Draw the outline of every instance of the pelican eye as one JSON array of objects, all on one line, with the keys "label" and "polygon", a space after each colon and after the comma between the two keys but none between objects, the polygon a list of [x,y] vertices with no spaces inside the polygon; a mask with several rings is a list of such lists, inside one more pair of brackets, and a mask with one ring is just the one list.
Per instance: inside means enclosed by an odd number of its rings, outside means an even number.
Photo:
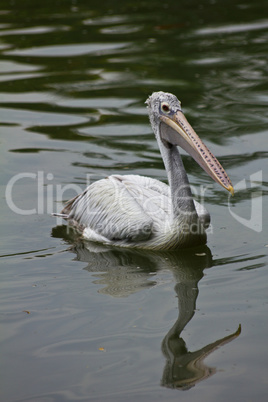
[{"label": "pelican eye", "polygon": [[166,114],[170,112],[170,107],[168,103],[166,102],[162,102],[161,105],[161,111],[165,113]]}]

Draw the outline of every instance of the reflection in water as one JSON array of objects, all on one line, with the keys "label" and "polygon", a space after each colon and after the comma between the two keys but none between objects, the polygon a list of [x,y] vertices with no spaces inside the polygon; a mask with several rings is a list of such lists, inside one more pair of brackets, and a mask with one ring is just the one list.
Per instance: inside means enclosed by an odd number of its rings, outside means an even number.
[{"label": "reflection in water", "polygon": [[76,253],[78,260],[88,264],[84,269],[92,273],[99,278],[93,283],[105,285],[99,292],[108,294],[114,297],[126,297],[145,288],[155,286],[157,282],[152,280],[152,274],[162,270],[171,270],[176,283],[175,291],[178,298],[179,316],[173,327],[169,330],[162,343],[162,351],[167,360],[163,373],[161,384],[166,387],[186,390],[192,387],[197,383],[215,374],[216,370],[205,365],[204,359],[216,349],[236,338],[241,333],[241,326],[233,333],[201,348],[193,352],[188,351],[186,344],[180,334],[195,314],[198,291],[198,283],[203,276],[203,270],[212,266],[212,258],[210,250],[207,246],[173,252],[152,252],[148,251],[110,248],[94,243],[83,241],[73,232],[67,234],[66,225],[54,228],[51,234],[55,237],[62,237],[72,244],[70,251]]},{"label": "reflection in water", "polygon": [[196,302],[198,294],[198,282],[203,276],[203,270],[212,265],[210,250],[206,246],[205,256],[200,257],[199,253],[192,254],[192,258],[180,259],[177,266],[173,268],[173,272],[176,282],[175,289],[178,299],[179,316],[177,320],[165,337],[162,343],[162,351],[166,358],[166,365],[163,372],[162,385],[168,387],[186,390],[192,387],[197,383],[209,377],[215,373],[216,369],[207,367],[204,362],[205,357],[222,345],[230,341],[239,335],[241,331],[240,325],[236,332],[205,346],[201,349],[194,352],[188,351],[186,344],[180,334],[194,315],[196,308]]},{"label": "reflection in water", "polygon": [[176,388],[184,390],[190,389],[192,387],[197,383],[208,378],[216,372],[216,368],[211,368],[205,365],[204,359],[215,350],[234,339],[241,333],[241,325],[239,325],[237,331],[230,335],[220,339],[194,352],[188,351],[184,340],[179,336],[179,332],[176,331],[176,327],[180,320],[180,316],[175,324],[164,339],[162,345],[163,352],[167,360],[165,369],[163,373],[162,384],[167,387]]},{"label": "reflection in water", "polygon": [[196,269],[193,265],[174,271],[176,282],[175,290],[178,298],[179,315],[177,320],[164,339],[162,343],[162,350],[167,360],[162,379],[162,385],[168,387],[186,390],[192,387],[197,383],[215,374],[216,370],[205,365],[204,360],[208,355],[221,346],[237,337],[241,331],[241,325],[238,330],[232,334],[205,346],[199,350],[192,352],[188,351],[185,341],[180,335],[184,328],[194,315],[196,307],[196,302],[198,294],[198,283],[203,275],[203,268]]}]

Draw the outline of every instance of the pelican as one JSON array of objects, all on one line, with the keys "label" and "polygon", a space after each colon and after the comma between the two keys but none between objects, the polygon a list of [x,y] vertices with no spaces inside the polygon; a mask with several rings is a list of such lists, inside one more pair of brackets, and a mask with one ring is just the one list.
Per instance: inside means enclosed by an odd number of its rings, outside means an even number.
[{"label": "pelican", "polygon": [[215,157],[201,140],[188,122],[182,111],[180,102],[174,94],[162,92],[154,92],[146,101],[150,122],[158,144],[168,178],[168,185],[155,179],[137,175],[113,175],[95,182],[87,187],[83,193],[70,200],[60,213],[55,215],[60,216],[76,227],[84,239],[109,245],[134,248],[156,250],[169,250],[205,244],[207,239],[206,230],[210,222],[210,216],[206,208],[193,199],[188,179],[178,148],[179,146],[192,156],[208,175],[233,195],[234,191],[232,184],[224,169]]}]

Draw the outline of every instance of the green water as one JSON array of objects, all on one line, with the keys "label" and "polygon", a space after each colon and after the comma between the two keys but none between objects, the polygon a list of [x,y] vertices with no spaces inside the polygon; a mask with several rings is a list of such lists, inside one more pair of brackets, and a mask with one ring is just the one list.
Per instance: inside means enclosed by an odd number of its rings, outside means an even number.
[{"label": "green water", "polygon": [[[268,87],[267,80],[268,24],[267,1],[147,1],[105,1],[98,4],[85,1],[40,1],[1,1],[0,12],[0,98],[1,277],[1,401],[179,401],[266,401],[268,393],[267,370],[267,252],[268,248],[267,225]],[[159,254],[107,248],[84,242],[50,214],[61,209],[61,201],[72,197],[90,182],[114,173],[146,175],[166,182],[166,174],[149,122],[144,102],[151,93],[160,90],[172,92],[181,100],[184,112],[198,134],[218,158],[230,176],[236,191],[232,198],[206,175],[184,151],[183,160],[196,198],[204,203],[213,218],[206,247]]]}]

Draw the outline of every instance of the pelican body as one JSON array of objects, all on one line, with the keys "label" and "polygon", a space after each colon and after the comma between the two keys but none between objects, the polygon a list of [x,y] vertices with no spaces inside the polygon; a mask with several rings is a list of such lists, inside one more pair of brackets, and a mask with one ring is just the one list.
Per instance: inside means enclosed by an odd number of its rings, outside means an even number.
[{"label": "pelican body", "polygon": [[85,239],[110,245],[142,249],[161,250],[175,249],[206,244],[206,230],[210,222],[210,216],[205,207],[193,200],[188,178],[182,162],[178,147],[182,148],[193,157],[209,176],[233,194],[234,190],[230,180],[222,166],[197,135],[186,119],[182,111],[180,102],[172,93],[156,92],[149,97],[146,102],[152,128],[155,134],[167,174],[168,185],[155,179],[137,175],[112,175],[106,178],[95,182],[86,188],[83,193],[70,200],[60,214],[54,214],[62,217],[77,228]]}]

